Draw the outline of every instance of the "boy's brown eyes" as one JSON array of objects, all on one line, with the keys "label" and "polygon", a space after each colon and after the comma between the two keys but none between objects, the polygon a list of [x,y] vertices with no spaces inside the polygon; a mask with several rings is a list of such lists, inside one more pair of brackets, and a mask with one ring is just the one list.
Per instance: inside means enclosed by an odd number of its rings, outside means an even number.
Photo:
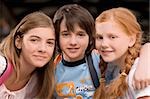
[{"label": "boy's brown eyes", "polygon": [[60,35],[66,36],[64,35],[69,35],[69,33],[65,31],[66,32],[61,32]]},{"label": "boy's brown eyes", "polygon": [[38,41],[38,39],[31,39],[29,40],[33,42]]}]

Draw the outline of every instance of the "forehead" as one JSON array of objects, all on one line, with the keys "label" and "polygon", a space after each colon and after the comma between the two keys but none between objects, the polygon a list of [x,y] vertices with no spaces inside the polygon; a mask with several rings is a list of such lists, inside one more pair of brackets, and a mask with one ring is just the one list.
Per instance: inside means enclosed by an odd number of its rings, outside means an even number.
[{"label": "forehead", "polygon": [[76,32],[74,31],[86,31],[80,27],[78,23],[73,23],[72,26],[69,26],[67,27],[65,19],[63,19],[60,25],[60,31],[64,31],[64,30]]},{"label": "forehead", "polygon": [[95,26],[96,24],[96,33],[120,33],[125,32],[122,26],[117,23],[113,21],[109,21],[105,22],[101,22],[103,23],[97,22],[96,22]]},{"label": "forehead", "polygon": [[28,31],[24,36],[25,37],[30,37],[34,35],[34,36],[38,36],[38,37],[46,39],[53,38],[54,39],[55,38],[55,34],[53,29],[49,27],[40,27],[38,28],[34,28]]},{"label": "forehead", "polygon": [[60,24],[60,31],[62,28],[66,28],[66,19],[63,19]]}]

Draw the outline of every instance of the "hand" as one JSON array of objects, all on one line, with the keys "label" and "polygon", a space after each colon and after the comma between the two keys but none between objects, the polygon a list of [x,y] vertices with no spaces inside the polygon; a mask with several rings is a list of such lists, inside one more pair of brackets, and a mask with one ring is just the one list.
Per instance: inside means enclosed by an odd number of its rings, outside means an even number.
[{"label": "hand", "polygon": [[139,69],[141,70],[136,70],[136,71],[133,78],[133,82],[134,88],[140,90],[138,89],[142,89],[148,86],[149,84],[150,86],[150,72],[148,73],[149,72],[145,73],[147,72],[143,73],[140,71],[148,71],[144,68]]},{"label": "hand", "polygon": [[143,97],[137,98],[140,99],[150,99],[150,97],[148,96]]},{"label": "hand", "polygon": [[150,43],[146,43],[146,44],[142,46],[142,48],[140,52],[140,57],[139,62],[134,75],[133,80],[133,84],[135,89],[142,89],[148,86],[149,84],[150,86],[150,60],[149,62],[150,56],[150,50],[149,52],[150,48]]}]

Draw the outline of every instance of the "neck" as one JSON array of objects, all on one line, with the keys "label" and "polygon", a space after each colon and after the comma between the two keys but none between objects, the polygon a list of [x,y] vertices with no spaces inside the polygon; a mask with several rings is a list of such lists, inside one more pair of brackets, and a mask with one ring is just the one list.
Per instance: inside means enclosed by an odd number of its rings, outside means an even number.
[{"label": "neck", "polygon": [[83,59],[85,55],[84,54],[74,58],[72,58],[67,55],[63,52],[62,51],[63,54],[62,55],[64,60],[70,62],[75,62]]},{"label": "neck", "polygon": [[19,76],[20,74],[19,80],[23,80],[29,78],[32,74],[32,73],[35,69],[35,67],[31,65],[26,62],[25,61],[24,59],[20,57],[20,72]]},{"label": "neck", "polygon": [[62,62],[64,66],[73,67],[77,66],[81,64],[86,63],[85,58],[85,57],[82,59],[77,61],[71,62],[66,61],[63,57],[62,60]]},{"label": "neck", "polygon": [[119,59],[116,59],[116,60],[111,63],[118,66],[119,66],[120,69],[122,69],[125,65],[126,54],[122,55]]}]

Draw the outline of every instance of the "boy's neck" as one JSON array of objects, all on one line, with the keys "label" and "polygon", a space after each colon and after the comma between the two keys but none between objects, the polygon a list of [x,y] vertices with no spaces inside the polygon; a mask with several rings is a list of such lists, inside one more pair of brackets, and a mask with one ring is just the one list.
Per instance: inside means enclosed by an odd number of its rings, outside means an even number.
[{"label": "boy's neck", "polygon": [[63,58],[62,57],[62,61],[63,65],[70,67],[72,67],[77,66],[86,62],[85,59],[85,57],[84,57],[80,60],[78,60],[73,62],[69,62]]}]

